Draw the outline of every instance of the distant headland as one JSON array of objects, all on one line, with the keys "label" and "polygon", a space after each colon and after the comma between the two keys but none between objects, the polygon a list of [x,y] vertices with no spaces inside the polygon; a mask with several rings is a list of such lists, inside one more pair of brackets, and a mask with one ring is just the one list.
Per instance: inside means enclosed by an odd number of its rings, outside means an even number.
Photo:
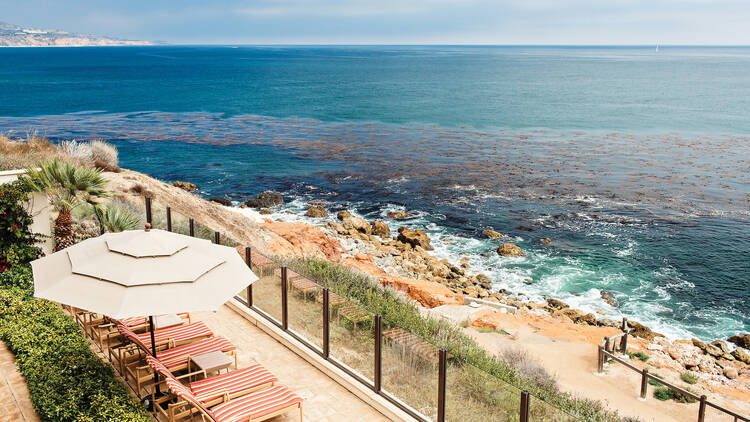
[{"label": "distant headland", "polygon": [[6,23],[0,22],[0,47],[70,47],[93,46],[133,46],[154,45],[159,44],[149,41],[127,40],[91,35],[73,33],[57,30],[50,30],[30,28],[26,28]]}]

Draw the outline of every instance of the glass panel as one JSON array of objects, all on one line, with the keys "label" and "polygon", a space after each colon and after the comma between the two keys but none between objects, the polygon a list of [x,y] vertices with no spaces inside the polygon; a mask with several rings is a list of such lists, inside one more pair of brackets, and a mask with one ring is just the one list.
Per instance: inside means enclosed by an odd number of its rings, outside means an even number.
[{"label": "glass panel", "polygon": [[349,301],[338,295],[330,293],[330,356],[354,370],[368,380],[373,380],[374,364],[374,344],[373,333],[374,315],[359,307],[355,302]]},{"label": "glass panel", "polygon": [[529,414],[529,418],[531,422],[574,422],[578,420],[565,412],[533,396],[530,397]]},{"label": "glass panel", "polygon": [[438,375],[438,349],[418,336],[394,324],[383,321],[382,368],[382,388],[432,420],[436,419],[437,415]]},{"label": "glass panel", "polygon": [[282,318],[281,303],[281,288],[280,267],[277,263],[252,250],[253,270],[260,279],[253,283],[253,306],[256,307],[274,318],[280,323]]},{"label": "glass panel", "polygon": [[295,332],[295,333],[322,350],[323,342],[322,338],[323,324],[323,308],[322,304],[323,292],[322,287],[305,277],[288,268],[288,308],[289,328]]},{"label": "glass panel", "polygon": [[474,421],[492,421],[502,422],[519,420],[521,390],[473,366],[454,362],[449,359],[446,384],[446,420],[451,422]]}]

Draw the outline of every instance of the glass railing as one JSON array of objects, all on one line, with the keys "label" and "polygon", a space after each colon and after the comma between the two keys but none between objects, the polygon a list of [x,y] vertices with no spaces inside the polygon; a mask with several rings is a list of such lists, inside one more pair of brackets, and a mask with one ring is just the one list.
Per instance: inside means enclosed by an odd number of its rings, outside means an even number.
[{"label": "glass railing", "polygon": [[[302,343],[418,420],[459,422],[476,421],[564,422],[578,420],[559,409],[476,367],[459,361],[447,351],[439,349],[435,344],[440,339],[426,339],[393,322],[372,313],[344,292],[335,292],[326,288],[327,280],[316,280],[297,268],[288,267],[282,262],[253,249],[238,247],[239,252],[259,279],[248,288],[238,292],[236,299],[286,331]],[[203,224],[153,201],[149,202],[152,227],[166,229],[235,247],[240,246],[229,235],[215,232]]]}]

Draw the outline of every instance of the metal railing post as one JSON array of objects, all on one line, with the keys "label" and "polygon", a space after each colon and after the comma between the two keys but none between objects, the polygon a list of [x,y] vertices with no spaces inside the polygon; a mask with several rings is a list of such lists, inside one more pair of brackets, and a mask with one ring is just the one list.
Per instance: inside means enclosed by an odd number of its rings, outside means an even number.
[{"label": "metal railing post", "polygon": [[218,245],[219,243],[220,245],[220,232],[216,231],[215,230],[215,234],[214,243]]},{"label": "metal railing post", "polygon": [[167,229],[167,231],[172,232],[172,224],[171,207],[167,206],[166,209]]},{"label": "metal railing post", "polygon": [[525,390],[521,392],[520,410],[519,415],[519,422],[529,422],[529,409],[530,393]]},{"label": "metal railing post", "polygon": [[195,222],[193,218],[190,218],[189,221],[189,235],[192,237],[196,236],[195,235]]},{"label": "metal railing post", "polygon": [[146,218],[146,223],[152,224],[152,201],[150,197],[145,197]]},{"label": "metal railing post", "polygon": [[287,332],[288,326],[288,311],[287,290],[288,288],[287,267],[282,265],[281,270],[281,286],[282,290],[281,294],[282,304],[281,302],[282,310],[282,329]]},{"label": "metal railing post", "polygon": [[442,347],[439,351],[438,385],[438,399],[437,422],[445,422],[446,397],[446,389],[447,367],[447,350]]},{"label": "metal railing post", "polygon": [[648,378],[648,368],[644,368],[642,371],[641,389],[640,396],[642,399],[646,399],[647,394]]},{"label": "metal railing post", "polygon": [[[251,248],[246,246],[245,251],[245,255],[246,263],[248,267],[252,272],[252,261]],[[247,306],[252,308],[253,304],[252,289],[252,284],[250,284],[247,288]]]},{"label": "metal railing post", "polygon": [[329,302],[330,298],[330,293],[328,288],[324,288],[323,291],[323,355],[324,359],[329,360],[330,350],[330,306]]},{"label": "metal railing post", "polygon": [[377,394],[381,392],[382,368],[382,318],[380,314],[375,315],[374,334],[374,390]]},{"label": "metal railing post", "polygon": [[698,416],[698,422],[704,422],[705,418],[706,404],[706,395],[701,395]]},{"label": "metal railing post", "polygon": [[602,345],[598,345],[598,363],[597,365],[598,373],[602,373],[603,371],[604,364],[605,358],[603,347]]}]

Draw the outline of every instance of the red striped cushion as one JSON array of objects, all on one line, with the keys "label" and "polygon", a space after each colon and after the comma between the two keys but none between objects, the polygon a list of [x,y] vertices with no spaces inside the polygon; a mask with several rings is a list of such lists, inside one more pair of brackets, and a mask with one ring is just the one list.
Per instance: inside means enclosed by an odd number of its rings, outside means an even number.
[{"label": "red striped cushion", "polygon": [[291,391],[286,387],[281,385],[277,385],[224,403],[214,407],[211,411],[211,413],[217,422],[225,422],[260,418],[265,415],[267,415],[294,405],[300,406],[302,399]]},{"label": "red striped cushion", "polygon": [[194,356],[215,351],[227,352],[237,349],[228,340],[222,337],[212,337],[207,339],[191,343],[163,351],[157,353],[157,357],[162,364],[169,368],[186,364],[188,360],[189,356]]},{"label": "red striped cushion", "polygon": [[117,324],[117,328],[121,335],[122,335],[130,341],[134,343],[140,347],[144,351],[151,354],[152,350],[148,347],[140,340],[138,336],[125,326],[121,324]]},{"label": "red striped cushion", "polygon": [[[199,321],[189,324],[165,328],[154,331],[155,340],[157,344],[161,342],[171,340],[175,342],[181,342],[192,339],[203,337],[209,337],[213,335],[212,331],[203,322]],[[141,342],[151,347],[151,333],[147,331],[147,332],[136,335]]]},{"label": "red striped cushion", "polygon": [[207,408],[202,405],[198,399],[194,396],[190,390],[178,381],[174,379],[170,378],[166,378],[165,381],[170,391],[181,399],[184,400],[198,408],[203,410],[206,414],[211,415]]},{"label": "red striped cushion", "polygon": [[208,401],[222,396],[225,392],[230,395],[256,388],[267,383],[278,382],[278,379],[270,372],[260,365],[254,365],[247,368],[234,371],[221,375],[211,377],[191,383],[190,388],[194,394],[204,401]]},{"label": "red striped cushion", "polygon": [[151,356],[147,356],[146,359],[147,364],[155,371],[161,375],[166,378],[176,378],[169,369],[156,359]]},{"label": "red striped cushion", "polygon": [[130,328],[145,324],[147,322],[146,318],[141,316],[142,317],[131,317],[117,320],[113,320],[116,322],[124,325],[129,328]]}]

